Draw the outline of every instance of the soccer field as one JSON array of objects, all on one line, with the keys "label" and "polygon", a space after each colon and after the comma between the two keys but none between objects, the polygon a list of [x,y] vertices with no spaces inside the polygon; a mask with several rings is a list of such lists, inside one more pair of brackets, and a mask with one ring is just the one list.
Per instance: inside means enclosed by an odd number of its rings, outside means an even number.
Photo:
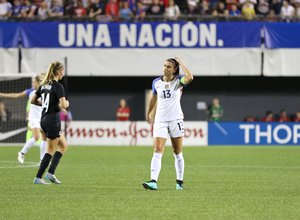
[{"label": "soccer field", "polygon": [[0,147],[0,219],[153,219],[282,219],[300,219],[300,147],[185,147],[184,152],[186,166],[185,171],[185,189],[181,191],[175,191],[175,176],[174,159],[170,147],[167,148],[162,161],[162,168],[158,184],[159,189],[155,191],[145,190],[141,185],[143,181],[149,180],[152,151],[152,147],[70,147],[57,170],[56,175],[63,183],[59,185],[33,185],[33,179],[38,169],[36,165],[39,152],[37,147],[33,148],[27,155],[25,164],[21,167],[16,161],[17,152],[21,147]]}]

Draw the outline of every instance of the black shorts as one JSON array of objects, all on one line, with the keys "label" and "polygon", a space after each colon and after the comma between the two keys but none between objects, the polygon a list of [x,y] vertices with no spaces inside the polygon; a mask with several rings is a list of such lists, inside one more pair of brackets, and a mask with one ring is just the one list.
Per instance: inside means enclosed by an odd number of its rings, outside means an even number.
[{"label": "black shorts", "polygon": [[61,123],[59,117],[60,116],[54,115],[48,115],[44,117],[42,117],[41,122],[41,127],[45,134],[47,138],[52,139],[52,140],[60,137],[61,131]]}]

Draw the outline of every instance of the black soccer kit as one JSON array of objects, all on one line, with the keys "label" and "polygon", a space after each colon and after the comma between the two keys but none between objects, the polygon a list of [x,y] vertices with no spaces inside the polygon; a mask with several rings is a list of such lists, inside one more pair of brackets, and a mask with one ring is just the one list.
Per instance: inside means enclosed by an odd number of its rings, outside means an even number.
[{"label": "black soccer kit", "polygon": [[46,133],[47,138],[54,139],[60,137],[61,129],[61,125],[59,113],[60,112],[59,103],[59,99],[63,97],[65,97],[64,87],[58,82],[54,80],[50,83],[45,84],[41,86],[40,86],[36,92],[37,97],[41,97],[42,101],[42,109],[41,126],[42,130]]}]

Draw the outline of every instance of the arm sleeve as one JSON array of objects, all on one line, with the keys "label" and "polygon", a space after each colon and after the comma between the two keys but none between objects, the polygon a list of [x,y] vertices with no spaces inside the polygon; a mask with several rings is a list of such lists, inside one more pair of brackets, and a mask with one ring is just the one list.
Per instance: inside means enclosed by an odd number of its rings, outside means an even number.
[{"label": "arm sleeve", "polygon": [[157,94],[157,91],[155,87],[155,82],[159,80],[159,78],[157,78],[153,80],[152,85],[152,92],[153,94]]},{"label": "arm sleeve", "polygon": [[41,97],[41,87],[39,87],[35,93],[37,97]]},{"label": "arm sleeve", "polygon": [[60,83],[56,84],[58,85],[57,88],[57,95],[58,99],[63,98],[61,97],[65,97],[65,93],[64,88]]},{"label": "arm sleeve", "polygon": [[26,89],[25,92],[28,97],[29,95],[34,89],[32,88],[28,88],[30,89]]}]

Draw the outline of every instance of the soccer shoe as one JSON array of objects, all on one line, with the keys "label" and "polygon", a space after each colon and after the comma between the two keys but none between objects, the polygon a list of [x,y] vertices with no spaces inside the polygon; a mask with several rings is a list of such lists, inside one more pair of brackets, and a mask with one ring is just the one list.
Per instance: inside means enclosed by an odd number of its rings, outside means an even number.
[{"label": "soccer shoe", "polygon": [[142,184],[145,189],[156,190],[158,189],[157,184],[157,182],[151,181],[147,181],[149,182],[145,182]]},{"label": "soccer shoe", "polygon": [[41,184],[48,185],[52,183],[49,183],[44,180],[40,178],[35,177],[34,180],[34,184]]},{"label": "soccer shoe", "polygon": [[183,190],[183,181],[181,181],[177,180],[176,183],[176,190]]},{"label": "soccer shoe", "polygon": [[18,152],[18,159],[19,163],[23,164],[24,163],[25,155],[20,152]]},{"label": "soccer shoe", "polygon": [[53,183],[57,184],[61,184],[61,181],[58,180],[55,175],[48,172],[45,176],[45,179],[48,180]]}]

